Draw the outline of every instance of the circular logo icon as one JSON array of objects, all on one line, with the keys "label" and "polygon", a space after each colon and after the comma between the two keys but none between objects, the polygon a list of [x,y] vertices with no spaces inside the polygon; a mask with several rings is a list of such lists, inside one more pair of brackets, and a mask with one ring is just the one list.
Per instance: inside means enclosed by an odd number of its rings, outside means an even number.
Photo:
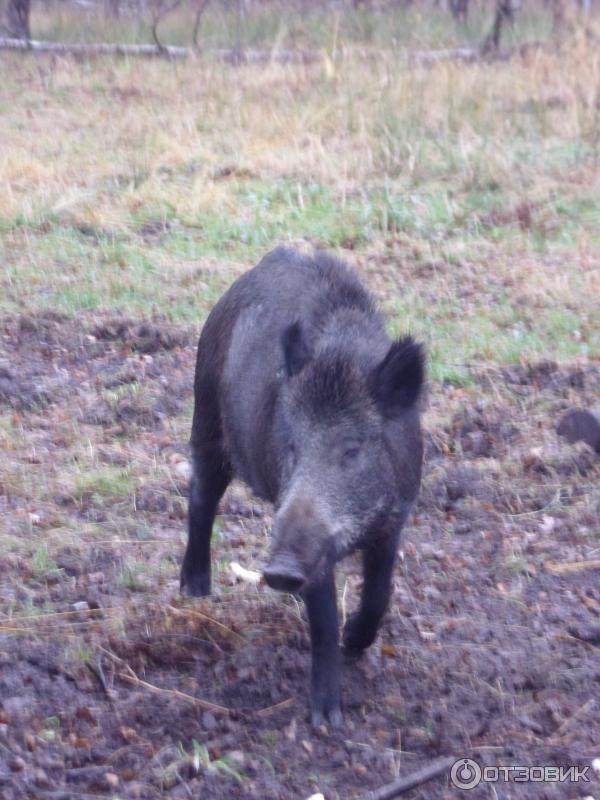
[{"label": "circular logo icon", "polygon": [[452,784],[456,787],[464,790],[468,790],[474,788],[480,783],[482,775],[482,770],[478,763],[472,759],[467,758],[463,758],[456,761],[451,768],[450,776]]}]

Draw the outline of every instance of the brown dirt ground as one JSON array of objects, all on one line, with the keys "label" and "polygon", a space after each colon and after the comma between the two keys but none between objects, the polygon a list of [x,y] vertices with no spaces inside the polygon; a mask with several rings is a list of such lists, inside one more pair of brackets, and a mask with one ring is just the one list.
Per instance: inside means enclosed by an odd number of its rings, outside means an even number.
[{"label": "brown dirt ground", "polygon": [[[6,435],[0,478],[0,512],[5,532],[22,544],[0,553],[0,796],[5,800],[111,798],[305,798],[320,790],[328,800],[356,798],[443,755],[470,756],[485,764],[587,765],[600,755],[600,579],[590,562],[599,559],[600,460],[582,445],[572,447],[557,438],[553,427],[568,406],[595,406],[600,390],[599,363],[559,365],[550,362],[474,370],[474,386],[432,386],[426,418],[427,458],[421,499],[404,536],[392,605],[375,645],[360,662],[344,668],[345,726],[341,732],[311,731],[306,720],[309,647],[301,607],[291,598],[236,581],[227,564],[231,559],[258,570],[265,552],[270,513],[237,485],[225,497],[213,553],[217,572],[213,598],[186,602],[178,597],[178,571],[185,521],[185,463],[196,332],[167,324],[89,314],[70,318],[48,313],[0,319],[0,405],[14,435]],[[65,472],[77,470],[86,447],[100,464],[134,469],[133,495],[108,502],[92,490],[74,493],[63,485]],[[482,785],[465,797],[568,798],[600,795],[596,783]],[[351,559],[338,570],[340,604],[351,609],[359,583],[357,559]],[[412,798],[452,798],[460,795],[444,775],[412,791]],[[30,553],[46,540],[54,567],[34,570]],[[121,579],[131,554],[146,570],[137,581]],[[37,485],[32,494],[13,477],[25,474]],[[114,391],[135,384],[138,393]]]}]

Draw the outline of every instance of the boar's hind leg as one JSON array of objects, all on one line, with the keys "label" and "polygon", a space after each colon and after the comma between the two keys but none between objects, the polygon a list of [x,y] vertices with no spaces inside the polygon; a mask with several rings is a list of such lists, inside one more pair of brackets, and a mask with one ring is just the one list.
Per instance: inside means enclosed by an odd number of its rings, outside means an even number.
[{"label": "boar's hind leg", "polygon": [[334,575],[332,569],[315,584],[308,587],[303,593],[309,621],[312,657],[311,672],[311,723],[316,727],[328,720],[331,727],[338,727],[341,723],[339,672],[338,621]]},{"label": "boar's hind leg", "polygon": [[195,446],[193,450],[193,474],[190,482],[188,514],[188,542],[181,570],[181,591],[190,596],[203,596],[210,593],[211,579],[210,542],[213,524],[218,504],[231,479],[231,472],[225,461],[220,447]]},{"label": "boar's hind leg", "polygon": [[366,547],[363,553],[363,583],[359,609],[347,619],[343,633],[344,650],[348,656],[358,655],[374,641],[381,620],[388,606],[391,590],[392,577],[399,537],[399,533],[378,541],[376,546]]}]

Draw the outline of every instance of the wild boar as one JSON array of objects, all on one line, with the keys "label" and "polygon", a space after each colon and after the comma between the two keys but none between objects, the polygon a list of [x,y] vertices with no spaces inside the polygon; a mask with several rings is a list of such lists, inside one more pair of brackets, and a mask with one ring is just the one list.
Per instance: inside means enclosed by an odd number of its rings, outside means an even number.
[{"label": "wild boar", "polygon": [[362,550],[364,577],[359,608],[347,621],[342,635],[345,652],[358,654],[372,643],[389,601],[393,569],[402,527],[417,495],[421,477],[422,443],[418,400],[425,380],[423,348],[408,336],[391,342],[374,300],[348,266],[320,251],[309,257],[284,247],[274,250],[230,287],[211,312],[200,335],[195,376],[195,403],[191,441],[193,468],[189,494],[188,541],[181,572],[182,591],[193,596],[207,595],[211,588],[210,538],[218,503],[233,476],[245,482],[257,496],[273,503],[275,511],[270,556],[262,574],[271,588],[302,595],[307,609],[312,651],[311,686],[312,724],[341,724],[339,636],[334,571],[336,562],[356,549]]}]

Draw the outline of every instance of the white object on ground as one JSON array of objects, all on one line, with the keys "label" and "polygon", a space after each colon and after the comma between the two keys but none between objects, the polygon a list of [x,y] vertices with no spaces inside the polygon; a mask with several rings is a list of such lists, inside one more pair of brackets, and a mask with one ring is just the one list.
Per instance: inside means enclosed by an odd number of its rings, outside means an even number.
[{"label": "white object on ground", "polygon": [[[256,585],[260,583],[262,577],[260,573],[256,571],[247,569],[236,562],[230,562],[230,568],[235,576],[244,581]],[[312,798],[308,799],[312,800]]]}]

